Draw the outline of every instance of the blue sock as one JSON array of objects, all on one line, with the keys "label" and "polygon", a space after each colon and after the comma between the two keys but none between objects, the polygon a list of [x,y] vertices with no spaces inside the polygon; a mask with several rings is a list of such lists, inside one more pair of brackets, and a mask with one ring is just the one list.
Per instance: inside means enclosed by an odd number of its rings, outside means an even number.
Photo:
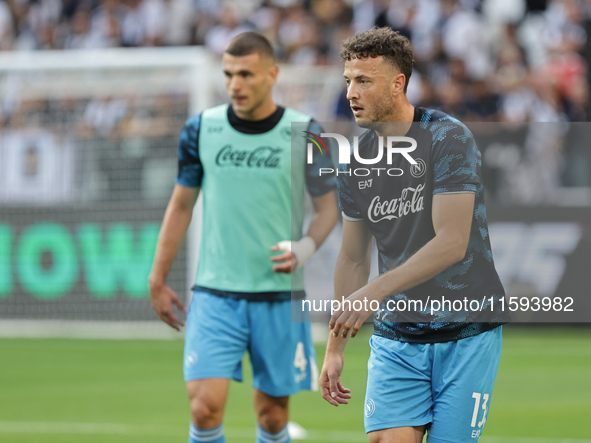
[{"label": "blue sock", "polygon": [[190,428],[190,434],[188,443],[199,443],[203,442],[212,443],[226,443],[222,423],[217,427],[205,430],[197,429],[191,421]]},{"label": "blue sock", "polygon": [[275,434],[270,433],[264,430],[257,424],[256,429],[257,436],[256,443],[290,443],[291,441],[290,437],[288,432],[287,425],[281,430]]}]

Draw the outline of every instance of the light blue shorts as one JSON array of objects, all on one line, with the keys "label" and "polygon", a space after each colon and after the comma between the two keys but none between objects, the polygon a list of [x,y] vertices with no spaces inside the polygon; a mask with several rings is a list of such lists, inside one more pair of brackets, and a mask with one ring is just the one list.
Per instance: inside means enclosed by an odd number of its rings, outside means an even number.
[{"label": "light blue shorts", "polygon": [[317,390],[318,372],[309,321],[292,322],[292,311],[301,313],[300,301],[251,301],[213,295],[200,289],[195,291],[188,314],[186,324],[184,358],[184,381],[211,378],[227,378],[242,381],[242,361],[245,351],[249,353],[253,375],[253,387],[273,397],[289,396],[301,390]]},{"label": "light blue shorts", "polygon": [[405,343],[373,335],[370,340],[371,353],[368,363],[368,377],[365,404],[365,429],[367,433],[390,428],[427,425],[428,433],[427,442],[432,443],[444,442],[449,443],[476,442],[482,433],[490,406],[493,387],[500,359],[502,342],[502,326],[472,337],[450,342],[430,344]]}]

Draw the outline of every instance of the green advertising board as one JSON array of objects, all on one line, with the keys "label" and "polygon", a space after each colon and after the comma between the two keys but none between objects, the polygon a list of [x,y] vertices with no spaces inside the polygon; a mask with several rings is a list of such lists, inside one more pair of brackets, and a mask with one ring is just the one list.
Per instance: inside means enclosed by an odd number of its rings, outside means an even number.
[{"label": "green advertising board", "polygon": [[[129,212],[118,205],[98,208],[68,208],[67,212],[59,209],[37,208],[2,208],[0,219],[0,318],[123,320],[142,320],[154,318],[150,305],[147,280],[150,271],[164,208],[141,207]],[[186,253],[182,249],[169,277],[169,282],[177,291],[185,291],[188,286],[186,280]]]}]

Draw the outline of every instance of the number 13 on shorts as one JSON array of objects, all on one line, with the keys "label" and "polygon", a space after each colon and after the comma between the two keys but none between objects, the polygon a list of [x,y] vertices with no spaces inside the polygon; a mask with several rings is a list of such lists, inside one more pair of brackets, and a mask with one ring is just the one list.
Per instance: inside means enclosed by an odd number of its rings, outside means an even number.
[{"label": "number 13 on shorts", "polygon": [[[486,422],[487,415],[488,409],[489,393],[484,393],[473,392],[472,397],[474,400],[474,407],[471,422],[471,428],[479,428],[473,430],[471,437],[474,438],[478,438],[479,437]],[[479,422],[478,419],[481,409],[482,411],[481,419]]]}]

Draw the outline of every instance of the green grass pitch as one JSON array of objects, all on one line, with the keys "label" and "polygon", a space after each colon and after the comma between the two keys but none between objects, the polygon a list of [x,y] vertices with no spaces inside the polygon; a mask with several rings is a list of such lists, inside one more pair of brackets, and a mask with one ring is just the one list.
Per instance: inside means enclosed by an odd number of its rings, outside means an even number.
[{"label": "green grass pitch", "polygon": [[[123,341],[28,339],[2,339],[0,343],[0,443],[79,443],[129,443],[186,442],[189,418],[187,401],[182,380],[182,341]],[[591,442],[591,329],[521,328],[505,328],[503,354],[488,420],[481,443],[578,443]],[[293,398],[291,418],[308,430],[307,442],[367,442],[362,429],[362,420],[367,358],[369,353],[366,333],[350,341],[347,351],[343,384],[352,389],[353,398],[349,405],[335,408],[324,402],[318,393],[301,393]],[[251,390],[247,372],[244,383],[232,383],[224,425],[228,442],[254,442],[254,417],[251,406]],[[321,345],[316,348],[321,363],[325,347]]]}]

